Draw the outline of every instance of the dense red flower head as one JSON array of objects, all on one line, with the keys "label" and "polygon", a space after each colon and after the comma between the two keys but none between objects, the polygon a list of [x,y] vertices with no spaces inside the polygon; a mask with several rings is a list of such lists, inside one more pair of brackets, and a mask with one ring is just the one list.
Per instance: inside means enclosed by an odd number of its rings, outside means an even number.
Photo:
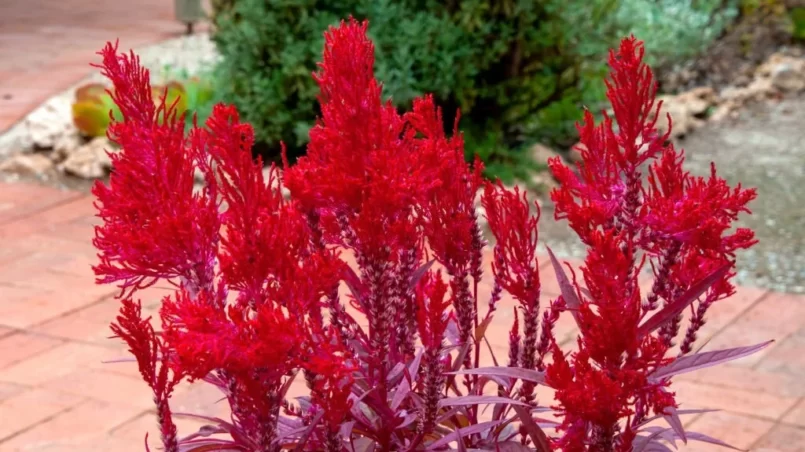
[{"label": "dense red flower head", "polygon": [[[620,420],[635,413],[633,408],[638,401],[656,413],[661,413],[667,408],[676,406],[672,394],[665,389],[668,383],[651,381],[648,377],[650,371],[669,360],[662,360],[666,348],[654,348],[658,341],[652,338],[647,343],[644,349],[647,355],[636,360],[632,364],[617,368],[602,368],[594,363],[583,346],[579,352],[574,353],[571,360],[567,359],[558,347],[554,346],[552,354],[554,360],[547,366],[546,377],[547,384],[556,390],[557,409],[564,415],[561,429],[568,431],[579,425],[590,426],[615,427]],[[557,445],[566,450],[576,450],[584,440],[570,435],[559,440]]]},{"label": "dense red flower head", "polygon": [[550,194],[556,205],[555,219],[566,219],[585,244],[592,230],[612,227],[618,222],[625,223],[625,227],[633,229],[638,226],[630,223],[639,202],[640,188],[639,168],[642,164],[655,157],[665,149],[669,132],[661,136],[656,128],[660,104],[655,102],[657,87],[650,69],[643,61],[644,48],[641,42],[632,37],[623,40],[617,53],[611,51],[609,61],[611,69],[610,78],[607,82],[607,96],[611,103],[615,121],[606,113],[602,122],[596,126],[593,115],[587,111],[583,123],[577,126],[580,136],[580,145],[577,150],[581,152],[582,161],[578,166],[578,174],[563,164],[559,158],[549,160],[549,166],[561,186]]},{"label": "dense red flower head", "polygon": [[610,118],[606,118],[601,125],[596,126],[593,115],[589,111],[585,113],[583,125],[577,125],[580,135],[580,145],[577,150],[581,152],[582,163],[578,164],[578,173],[562,163],[561,158],[556,157],[549,160],[549,167],[560,184],[559,188],[551,191],[551,198],[556,207],[555,219],[567,219],[571,228],[578,234],[582,241],[586,241],[593,230],[611,225],[622,207],[626,193],[626,185],[622,179],[618,162],[620,155],[618,140],[613,131]]},{"label": "dense red flower head", "polygon": [[[664,358],[679,330],[682,315],[675,311],[663,312],[659,332],[640,331],[651,312],[685,300],[682,295],[726,266],[734,265],[734,251],[754,244],[753,232],[743,229],[727,234],[740,212],[748,212],[745,205],[755,197],[754,191],[731,187],[713,171],[708,179],[693,177],[683,169],[684,156],[668,142],[669,132],[661,135],[656,127],[661,105],[655,100],[657,87],[650,69],[643,62],[643,44],[632,37],[623,40],[618,51],[610,54],[611,71],[606,94],[612,105],[612,115],[606,114],[598,125],[589,111],[579,127],[581,159],[576,173],[555,157],[549,164],[561,185],[550,194],[556,205],[556,219],[566,218],[589,250],[582,270],[586,291],[576,287],[576,300],[570,305],[580,326],[579,351],[566,359],[557,349],[547,372],[548,383],[557,390],[558,409],[564,414],[562,428],[566,433],[558,444],[564,450],[584,450],[584,441],[597,448],[628,415],[641,422],[649,411],[660,413],[674,404],[673,394],[667,391],[667,383],[651,382],[649,374],[670,361]],[[709,304],[733,293],[732,272],[727,272],[690,305],[698,304],[682,348],[688,353]],[[641,297],[637,276],[648,259],[657,279],[645,302]],[[635,436],[628,425],[616,428],[626,442]],[[649,171],[647,187],[640,172],[648,165]]]},{"label": "dense red flower head", "polygon": [[710,178],[694,177],[682,169],[683,154],[674,152],[671,146],[660,159],[651,165],[649,177],[649,186],[641,213],[641,221],[650,234],[660,239],[680,241],[690,247],[724,256],[734,256],[735,251],[755,245],[754,234],[751,230],[740,228],[731,234],[725,235],[741,212],[749,213],[747,206],[756,196],[755,189],[744,189],[739,185],[732,189],[724,179],[717,176],[715,166],[711,166]]},{"label": "dense red flower head", "polygon": [[404,152],[400,149],[404,122],[393,106],[381,101],[381,89],[374,76],[374,46],[366,35],[367,24],[352,19],[339,27],[330,29],[325,35],[325,48],[323,60],[315,77],[321,89],[320,100],[322,115],[320,120],[311,130],[306,156],[300,158],[297,164],[286,172],[285,181],[294,198],[298,199],[306,210],[325,209],[352,212],[358,211],[363,201],[366,181],[373,177],[391,177],[407,170]]},{"label": "dense red flower head", "polygon": [[670,134],[670,129],[664,136],[657,133],[656,124],[659,118],[660,102],[655,102],[658,87],[651,70],[643,60],[645,49],[642,42],[632,36],[622,40],[618,51],[610,50],[609,63],[611,70],[610,79],[606,81],[607,93],[618,127],[617,140],[622,150],[613,155],[621,169],[628,171],[636,168],[662,151]]},{"label": "dense red flower head", "polygon": [[341,425],[345,420],[352,406],[350,398],[354,381],[354,374],[358,369],[357,363],[346,347],[340,341],[337,333],[332,327],[324,330],[316,330],[312,337],[310,354],[302,366],[314,375],[311,401],[324,411],[324,423],[331,432],[337,432]]},{"label": "dense red flower head", "polygon": [[262,379],[279,383],[279,379],[298,366],[305,349],[307,333],[304,320],[296,316],[291,316],[272,303],[260,303],[254,310],[247,306],[231,306],[227,311],[219,308],[212,300],[216,295],[204,292],[193,298],[185,291],[179,291],[174,298],[164,298],[161,312],[164,328],[164,336],[174,353],[179,366],[193,378],[202,379],[215,369],[226,369],[228,373],[244,379],[250,379],[255,369],[262,369]]},{"label": "dense red flower head", "polygon": [[506,190],[499,181],[497,185],[488,182],[485,186],[482,202],[490,228],[496,239],[494,251],[495,255],[492,267],[496,281],[519,301],[528,307],[539,300],[540,292],[539,265],[536,255],[538,235],[539,205],[534,203],[538,213],[532,217],[526,194],[515,187],[514,191]]},{"label": "dense red flower head", "polygon": [[166,105],[164,95],[156,107],[152,99],[148,71],[140,66],[139,61],[134,55],[117,54],[117,46],[108,44],[101,53],[103,57],[103,74],[111,80],[114,86],[113,98],[120,107],[124,120],[110,124],[109,136],[123,148],[110,155],[114,169],[107,187],[99,181],[92,189],[103,225],[96,227],[93,243],[99,251],[100,264],[94,267],[100,282],[119,282],[122,289],[127,292],[150,285],[162,278],[169,279],[183,277],[185,284],[199,288],[211,284],[219,227],[218,209],[214,199],[193,193],[195,156],[203,152],[205,141],[200,131],[194,129],[189,139],[185,139],[183,118],[178,118],[174,106]]},{"label": "dense red flower head", "polygon": [[611,232],[605,233],[595,232],[591,237],[590,247],[582,270],[588,296],[582,297],[582,303],[579,315],[581,320],[582,338],[591,358],[602,366],[620,365],[624,354],[634,354],[640,343],[636,333],[641,313],[640,309],[641,303],[634,266],[634,259],[629,249],[622,250],[623,238]]},{"label": "dense red flower head", "polygon": [[433,177],[434,189],[418,204],[417,213],[422,221],[428,244],[437,259],[452,273],[458,273],[469,270],[477,245],[475,236],[477,223],[474,200],[483,180],[483,164],[477,159],[471,167],[465,159],[463,139],[456,126],[452,137],[446,137],[441,112],[436,106],[431,95],[414,100],[413,112],[406,114],[406,120],[419,135],[413,144],[421,161],[435,171],[428,176]]}]

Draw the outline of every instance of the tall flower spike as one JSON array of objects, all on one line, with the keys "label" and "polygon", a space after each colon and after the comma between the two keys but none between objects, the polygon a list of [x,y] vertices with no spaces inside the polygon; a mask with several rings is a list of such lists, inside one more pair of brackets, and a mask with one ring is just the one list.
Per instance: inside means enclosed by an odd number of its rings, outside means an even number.
[{"label": "tall flower spike", "polygon": [[196,291],[210,287],[218,238],[219,222],[216,202],[212,198],[193,194],[194,174],[194,156],[205,143],[197,136],[189,141],[185,139],[183,118],[178,118],[174,107],[167,104],[164,94],[155,108],[147,73],[134,55],[118,55],[116,46],[108,44],[103,50],[103,74],[114,83],[114,101],[119,105],[123,116],[123,122],[112,122],[109,129],[110,138],[119,143],[123,150],[110,155],[114,169],[107,188],[100,180],[92,189],[103,225],[96,227],[93,243],[99,251],[100,262],[94,269],[99,281],[105,283],[118,282],[124,294],[146,287],[161,279],[173,280]]},{"label": "tall flower spike", "polygon": [[495,255],[492,265],[493,272],[497,282],[525,307],[538,303],[540,292],[539,265],[536,255],[538,236],[538,223],[540,215],[540,209],[537,203],[534,203],[537,213],[532,217],[525,192],[521,193],[517,187],[512,191],[506,190],[499,181],[497,184],[486,183],[482,200],[489,226],[496,240],[494,251]]},{"label": "tall flower spike", "polygon": [[156,406],[158,424],[161,436],[161,441],[166,452],[178,452],[177,428],[173,421],[171,412],[168,402],[174,388],[184,376],[181,370],[171,370],[166,360],[170,354],[170,350],[154,330],[150,323],[149,319],[142,319],[141,304],[130,299],[124,299],[116,322],[110,326],[115,336],[125,341],[137,362],[140,373],[143,379],[153,392]]},{"label": "tall flower spike", "polygon": [[[539,206],[535,203],[537,214],[531,215],[527,198],[525,193],[521,194],[518,188],[508,192],[498,180],[497,184],[486,183],[481,203],[485,209],[490,228],[496,239],[492,267],[495,280],[519,302],[523,313],[523,342],[521,350],[520,366],[530,369],[536,368],[539,318],[539,301],[541,290],[539,275],[539,265],[536,258],[538,234]],[[527,402],[533,401],[534,384],[525,381],[520,391]]]}]

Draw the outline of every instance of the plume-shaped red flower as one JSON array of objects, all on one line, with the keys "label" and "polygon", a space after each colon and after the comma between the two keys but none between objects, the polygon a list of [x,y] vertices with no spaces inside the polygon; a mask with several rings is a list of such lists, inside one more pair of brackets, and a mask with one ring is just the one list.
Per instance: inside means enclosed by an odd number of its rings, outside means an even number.
[{"label": "plume-shaped red flower", "polygon": [[114,84],[113,98],[119,106],[124,120],[110,124],[108,135],[122,147],[121,151],[110,154],[114,170],[110,177],[109,187],[98,181],[92,189],[103,225],[97,227],[93,243],[99,251],[100,263],[94,269],[101,283],[118,282],[124,294],[148,286],[160,279],[178,279],[196,291],[211,285],[219,228],[217,205],[214,199],[193,193],[195,156],[203,152],[205,141],[198,130],[194,130],[188,140],[184,137],[184,119],[177,116],[174,105],[167,105],[164,94],[155,107],[152,97],[148,71],[141,67],[135,55],[117,54],[117,46],[109,44],[100,53],[103,57],[103,72]]}]

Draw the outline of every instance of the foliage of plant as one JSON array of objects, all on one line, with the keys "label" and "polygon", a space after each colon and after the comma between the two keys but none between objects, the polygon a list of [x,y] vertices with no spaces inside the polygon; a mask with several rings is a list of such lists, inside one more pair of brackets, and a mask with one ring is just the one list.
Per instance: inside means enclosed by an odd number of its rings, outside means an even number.
[{"label": "foliage of plant", "polygon": [[805,40],[805,7],[791,8],[788,13],[792,26],[792,36],[796,39],[801,41]]},{"label": "foliage of plant", "polygon": [[[75,101],[72,105],[72,111],[73,123],[81,134],[88,137],[96,137],[105,136],[112,121],[122,121],[121,111],[114,102],[114,93],[108,90],[105,85],[98,83],[90,83],[77,88]],[[158,102],[164,91],[168,103],[176,103],[175,107],[177,114],[183,115],[187,112],[192,112],[186,116],[191,119],[193,113],[199,113],[199,119],[203,122],[208,114],[206,110],[211,103],[213,97],[212,86],[209,80],[194,76],[181,81],[171,81],[162,86],[152,86],[152,97]]]},{"label": "foliage of plant", "polygon": [[441,0],[360,0],[352,2],[309,0],[290,2],[286,0],[222,0],[214,3],[215,41],[223,58],[218,70],[220,100],[237,105],[245,120],[253,125],[261,156],[278,159],[280,141],[288,145],[293,156],[300,154],[317,115],[317,88],[310,78],[322,43],[320,31],[349,14],[373,21],[371,35],[377,50],[376,72],[384,87],[384,95],[400,109],[410,109],[412,100],[428,91],[446,110],[448,123],[458,108],[464,116],[459,128],[467,133],[466,146],[470,153],[482,155],[488,175],[528,180],[528,155],[517,150],[536,141],[562,146],[569,145],[582,104],[597,109],[605,97],[598,80],[607,72],[602,62],[608,49],[627,33],[649,36],[657,63],[673,63],[704,48],[734,15],[735,7],[717,8],[718,0],[653,2],[644,0],[543,0],[539,1]]},{"label": "foliage of plant", "polygon": [[621,1],[617,14],[626,26],[624,31],[643,37],[651,46],[648,50],[652,56],[647,61],[654,65],[665,65],[678,62],[693,56],[706,49],[733,21],[739,13],[739,9],[734,0],[727,1],[721,0],[657,0],[653,1],[637,0]]},{"label": "foliage of plant", "polygon": [[[589,111],[578,128],[584,149],[577,173],[555,158],[549,165],[563,185],[552,193],[558,218],[567,220],[589,250],[578,279],[550,255],[562,294],[543,306],[537,250],[537,220],[524,193],[482,180],[483,163],[466,164],[461,133],[445,134],[442,113],[430,95],[415,99],[411,111],[402,115],[384,100],[374,74],[374,48],[366,34],[367,24],[353,20],[327,32],[322,63],[315,77],[320,90],[321,120],[311,129],[307,155],[264,176],[260,159],[252,160],[253,130],[232,106],[216,105],[204,128],[194,127],[186,136],[184,122],[164,96],[153,102],[148,73],[133,55],[119,54],[111,43],[100,54],[123,119],[112,123],[108,133],[123,149],[111,156],[115,170],[107,186],[99,181],[93,189],[102,221],[94,240],[101,262],[94,267],[99,283],[118,283],[122,306],[112,331],[127,343],[156,402],[161,443],[166,451],[362,451],[527,450],[602,451],[665,450],[677,439],[724,443],[682,428],[681,415],[699,412],[677,406],[670,377],[744,356],[767,345],[694,353],[692,349],[710,307],[733,293],[734,252],[755,243],[751,230],[730,228],[756,192],[729,185],[715,173],[701,179],[682,171],[683,155],[657,129],[656,85],[639,41],[628,37],[611,56],[607,92],[614,114],[597,125]],[[169,403],[174,387],[186,378],[217,386],[232,411],[230,419],[196,416],[211,425],[180,439]],[[486,333],[505,294],[516,303],[507,362],[499,366]],[[480,300],[485,248],[473,202],[478,188],[494,236],[491,298]],[[175,284],[176,291],[162,300],[160,333],[142,314],[136,294],[159,281]],[[561,315],[574,318],[580,330],[575,352],[560,350],[553,330]],[[648,294],[641,294],[637,274],[649,264],[656,279]],[[305,381],[308,395],[291,400],[287,392],[297,377]],[[555,401],[536,399],[539,384],[555,390]],[[196,168],[206,176],[205,189],[194,193],[193,181]],[[560,423],[541,418],[551,405]],[[681,332],[682,312],[691,311],[689,326]],[[495,361],[495,367],[481,367],[482,354]],[[282,198],[282,185],[291,190],[291,202]]]},{"label": "foliage of plant", "polygon": [[[615,40],[617,29],[605,19],[616,3],[612,0],[550,0],[537,2],[472,0],[451,1],[431,0],[362,0],[354,2],[262,0],[240,0],[220,3],[214,38],[222,57],[219,75],[222,99],[237,105],[245,119],[254,124],[257,141],[268,144],[278,156],[280,140],[289,145],[292,153],[307,142],[308,130],[315,123],[317,87],[310,78],[322,44],[321,31],[349,14],[374,22],[371,34],[376,46],[378,78],[383,82],[384,94],[399,108],[410,108],[412,100],[426,92],[432,93],[439,103],[449,107],[449,116],[460,107],[465,125],[489,132],[478,140],[498,139],[496,148],[502,150],[534,136],[537,128],[561,129],[565,135],[578,115],[578,103],[600,98],[601,90],[579,81],[590,74],[600,79],[600,65],[591,68],[586,59],[592,55],[600,57]],[[601,26],[583,29],[566,26],[581,18]],[[495,150],[489,157],[507,160]]]}]

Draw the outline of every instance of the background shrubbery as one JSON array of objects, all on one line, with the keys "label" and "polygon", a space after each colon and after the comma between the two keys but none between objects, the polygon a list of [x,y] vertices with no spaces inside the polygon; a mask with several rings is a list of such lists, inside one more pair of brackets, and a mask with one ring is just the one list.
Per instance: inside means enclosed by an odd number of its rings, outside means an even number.
[{"label": "background shrubbery", "polygon": [[351,15],[371,21],[369,32],[376,46],[376,72],[384,84],[384,94],[401,108],[407,108],[414,97],[430,91],[445,108],[446,122],[458,107],[462,113],[461,126],[467,137],[467,151],[480,154],[494,174],[509,180],[528,168],[528,162],[518,150],[534,140],[567,146],[582,104],[596,109],[604,94],[596,82],[604,73],[602,54],[624,35],[632,32],[651,43],[649,60],[655,64],[669,64],[698,52],[716,37],[737,12],[736,4],[717,0],[413,0],[219,0],[214,2],[215,41],[223,58],[215,74],[217,98],[237,105],[245,120],[254,124],[260,154],[275,159],[281,140],[287,144],[292,155],[301,153],[307,140],[307,132],[317,116],[316,89],[311,76],[322,50],[324,29]]}]

